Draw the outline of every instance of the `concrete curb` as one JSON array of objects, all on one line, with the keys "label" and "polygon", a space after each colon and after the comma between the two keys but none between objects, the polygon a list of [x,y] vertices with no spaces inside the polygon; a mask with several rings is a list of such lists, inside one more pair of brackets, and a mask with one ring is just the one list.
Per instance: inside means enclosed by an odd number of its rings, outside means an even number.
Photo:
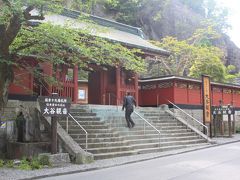
[{"label": "concrete curb", "polygon": [[72,174],[84,172],[103,169],[119,166],[120,166],[128,164],[132,164],[134,163],[146,161],[155,159],[160,158],[176,155],[201,150],[224,145],[229,144],[240,142],[240,138],[239,140],[236,140],[222,143],[218,144],[214,144],[209,146],[207,146],[191,149],[180,150],[177,152],[170,152],[165,154],[153,156],[152,157],[140,158],[136,160],[132,160],[124,162],[117,163],[112,165],[107,165],[99,167],[95,167],[83,169],[75,170],[66,172],[49,174],[45,175],[42,175],[29,178],[19,179],[22,180],[39,179],[44,178],[58,176]]}]

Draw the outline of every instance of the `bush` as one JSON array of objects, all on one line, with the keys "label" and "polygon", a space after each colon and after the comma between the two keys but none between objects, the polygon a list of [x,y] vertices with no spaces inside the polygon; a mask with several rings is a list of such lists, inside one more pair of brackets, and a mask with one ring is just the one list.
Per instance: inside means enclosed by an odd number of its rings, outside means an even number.
[{"label": "bush", "polygon": [[51,166],[50,162],[49,161],[49,157],[45,155],[44,155],[40,157],[39,156],[39,161],[41,165],[46,166],[44,165]]},{"label": "bush", "polygon": [[15,167],[14,166],[13,160],[8,160],[10,161],[6,161],[5,165],[7,166],[5,167],[11,168]]},{"label": "bush", "polygon": [[240,133],[240,127],[239,127],[237,128],[236,129],[236,133]]},{"label": "bush", "polygon": [[0,167],[1,169],[4,165],[4,161],[0,159]]},{"label": "bush", "polygon": [[42,165],[38,158],[33,158],[30,164],[32,169],[34,170],[35,169],[41,169],[42,167]]},{"label": "bush", "polygon": [[42,167],[46,165],[48,166],[52,166],[51,165],[47,156],[44,156],[40,158],[36,157],[30,158],[25,158],[21,159],[20,164],[15,166],[14,165],[14,161],[12,160],[5,161],[0,159],[0,168],[6,166],[4,167],[13,168],[15,167],[22,170],[32,170],[44,168]]},{"label": "bush", "polygon": [[23,160],[22,158],[20,165],[19,164],[18,169],[25,170],[32,170],[32,168],[29,162],[25,157]]}]

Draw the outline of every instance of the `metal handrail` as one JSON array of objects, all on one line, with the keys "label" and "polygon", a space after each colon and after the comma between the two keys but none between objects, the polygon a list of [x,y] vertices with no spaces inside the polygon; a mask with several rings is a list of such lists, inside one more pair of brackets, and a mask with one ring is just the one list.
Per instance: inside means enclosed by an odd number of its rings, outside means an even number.
[{"label": "metal handrail", "polygon": [[[159,136],[159,148],[160,146],[160,140],[161,132],[154,126],[143,117],[138,113],[136,111],[132,112],[134,113],[138,116],[143,120],[145,121],[143,122],[145,122],[152,127],[152,128],[158,132]],[[144,124],[144,135],[145,133],[145,123]]]},{"label": "metal handrail", "polygon": [[203,126],[206,130],[207,135],[208,137],[208,127],[201,122],[195,118],[191,116],[191,115],[184,111],[182,109],[172,102],[168,100],[167,101],[179,110],[192,119],[196,122]]},{"label": "metal handrail", "polygon": [[[85,133],[86,135],[85,149],[87,152],[88,146],[88,133],[87,132],[79,122],[69,113],[68,114],[77,124]],[[68,134],[68,116],[67,118],[67,123],[66,121],[67,125],[66,123],[66,130]]]}]

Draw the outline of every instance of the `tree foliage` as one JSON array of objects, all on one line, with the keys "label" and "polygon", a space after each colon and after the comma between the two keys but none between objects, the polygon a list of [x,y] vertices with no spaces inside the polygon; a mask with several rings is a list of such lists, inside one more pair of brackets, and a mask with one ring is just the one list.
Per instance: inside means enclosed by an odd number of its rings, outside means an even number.
[{"label": "tree foliage", "polygon": [[186,70],[191,67],[192,62],[193,64],[194,59],[193,50],[193,46],[190,45],[186,42],[188,41],[179,41],[175,38],[171,37],[165,37],[167,38],[163,38],[160,42],[154,41],[156,42],[152,41],[153,44],[162,48],[170,51],[171,53],[171,55],[166,59],[160,59],[164,74],[173,74],[183,76]]},{"label": "tree foliage", "polygon": [[[40,0],[18,0],[14,1],[4,0],[0,0],[0,81],[0,108],[7,102],[8,90],[9,85],[14,79],[13,67],[16,66],[30,70],[22,63],[21,56],[34,56],[39,62],[48,62],[54,64],[58,64],[79,65],[80,68],[89,68],[88,64],[93,63],[114,66],[122,66],[129,70],[139,72],[144,70],[144,61],[136,55],[142,52],[135,49],[130,50],[117,43],[112,43],[99,37],[90,35],[88,31],[79,29],[71,28],[68,26],[61,26],[48,23],[43,23],[35,27],[29,25],[29,20],[43,20],[45,11],[46,8],[54,13],[61,12],[63,2],[59,0],[54,1]],[[34,15],[30,12],[33,10],[37,10],[38,14]],[[85,5],[89,5],[87,2]]]},{"label": "tree foliage", "polygon": [[162,67],[160,71],[165,75],[167,74],[171,74],[183,76],[188,76],[198,78],[200,78],[202,74],[210,75],[214,81],[223,82],[228,82],[233,80],[234,78],[239,77],[239,74],[234,74],[233,71],[235,67],[231,65],[227,67],[222,63],[223,53],[219,48],[213,46],[210,40],[216,39],[220,37],[218,33],[214,29],[211,25],[206,29],[198,29],[188,40],[184,40],[180,41],[175,38],[171,37],[167,37],[162,39],[162,41],[158,42],[152,42],[156,45],[165,49],[169,50],[172,54],[166,59],[159,59]]}]

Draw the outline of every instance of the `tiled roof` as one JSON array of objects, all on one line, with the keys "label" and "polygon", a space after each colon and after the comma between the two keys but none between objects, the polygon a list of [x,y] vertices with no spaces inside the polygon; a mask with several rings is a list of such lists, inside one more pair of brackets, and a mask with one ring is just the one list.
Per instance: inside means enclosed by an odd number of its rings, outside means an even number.
[{"label": "tiled roof", "polygon": [[[101,27],[107,29],[102,31],[96,30],[98,29],[93,26],[91,26],[91,34],[102,37],[108,39],[112,41],[121,43],[130,47],[137,48],[157,54],[162,55],[167,55],[171,54],[167,51],[156,46],[155,46],[146,40],[144,34],[140,28],[135,27],[120,23],[111,20],[105,19],[97,16],[89,15],[90,19],[96,23],[100,28],[99,29],[101,29]],[[76,11],[68,10],[64,10],[62,14],[60,15],[53,14],[47,15],[46,16],[44,21],[46,22],[50,22],[59,25],[63,25],[67,23],[71,25],[74,28],[85,28],[89,26],[88,22],[83,22],[76,20],[80,16],[80,12]]]}]

